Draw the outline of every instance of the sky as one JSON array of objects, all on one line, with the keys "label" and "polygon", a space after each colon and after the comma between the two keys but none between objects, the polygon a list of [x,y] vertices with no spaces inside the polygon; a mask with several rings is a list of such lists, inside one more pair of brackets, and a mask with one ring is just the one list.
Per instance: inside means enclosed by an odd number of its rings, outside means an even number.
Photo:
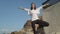
[{"label": "sky", "polygon": [[21,7],[26,8],[30,8],[30,6],[32,2],[36,3],[37,8],[38,7],[46,0],[0,0],[0,32],[2,32],[6,31],[4,32],[8,31],[8,32],[21,30],[26,22],[26,21],[30,19],[30,16],[26,13],[28,12],[26,12],[17,8]]}]

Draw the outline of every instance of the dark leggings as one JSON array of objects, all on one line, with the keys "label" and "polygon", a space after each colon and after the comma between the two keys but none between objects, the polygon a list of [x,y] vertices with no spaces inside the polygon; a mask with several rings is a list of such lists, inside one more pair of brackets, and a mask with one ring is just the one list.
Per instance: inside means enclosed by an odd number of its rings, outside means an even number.
[{"label": "dark leggings", "polygon": [[[40,34],[38,33],[42,34],[45,34],[43,26],[44,27],[49,26],[49,23],[41,20],[34,20],[36,21],[32,21],[31,23],[34,34]],[[36,32],[35,28],[35,24],[39,24],[39,28]]]}]

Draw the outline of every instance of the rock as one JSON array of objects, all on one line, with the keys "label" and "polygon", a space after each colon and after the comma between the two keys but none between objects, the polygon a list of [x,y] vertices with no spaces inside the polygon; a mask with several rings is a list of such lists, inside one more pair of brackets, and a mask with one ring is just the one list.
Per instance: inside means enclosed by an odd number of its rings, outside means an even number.
[{"label": "rock", "polygon": [[[27,21],[23,27],[19,32],[15,31],[16,32],[11,32],[11,34],[33,34],[33,31],[31,25],[31,20],[27,20]],[[41,17],[43,16],[39,16],[40,19],[43,19]],[[38,24],[34,25],[37,27],[38,27]]]},{"label": "rock", "polygon": [[33,32],[31,26],[31,20],[28,20],[24,26],[23,29],[18,32],[13,32],[10,34],[33,34]]}]

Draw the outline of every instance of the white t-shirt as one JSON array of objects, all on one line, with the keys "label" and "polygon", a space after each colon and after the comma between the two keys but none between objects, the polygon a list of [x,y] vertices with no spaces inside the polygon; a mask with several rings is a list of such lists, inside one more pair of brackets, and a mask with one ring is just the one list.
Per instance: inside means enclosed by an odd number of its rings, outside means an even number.
[{"label": "white t-shirt", "polygon": [[41,14],[41,10],[43,9],[41,5],[40,7],[35,10],[34,9],[32,10],[24,8],[25,11],[29,13],[27,14],[31,16],[31,20],[33,21],[39,19],[38,16],[38,14]]}]

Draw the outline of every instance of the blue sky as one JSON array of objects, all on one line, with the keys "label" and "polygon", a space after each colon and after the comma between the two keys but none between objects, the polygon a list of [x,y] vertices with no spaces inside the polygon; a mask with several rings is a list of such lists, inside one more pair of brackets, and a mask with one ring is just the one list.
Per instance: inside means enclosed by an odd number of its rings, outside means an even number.
[{"label": "blue sky", "polygon": [[0,0],[0,32],[3,31],[11,31],[9,32],[19,30],[22,28],[23,28],[23,27],[26,22],[30,17],[31,16],[28,16],[27,12],[25,12],[22,10],[18,9],[19,7],[30,8],[30,5],[32,2],[36,3],[36,4],[38,8],[41,4],[42,3],[46,0]]}]

